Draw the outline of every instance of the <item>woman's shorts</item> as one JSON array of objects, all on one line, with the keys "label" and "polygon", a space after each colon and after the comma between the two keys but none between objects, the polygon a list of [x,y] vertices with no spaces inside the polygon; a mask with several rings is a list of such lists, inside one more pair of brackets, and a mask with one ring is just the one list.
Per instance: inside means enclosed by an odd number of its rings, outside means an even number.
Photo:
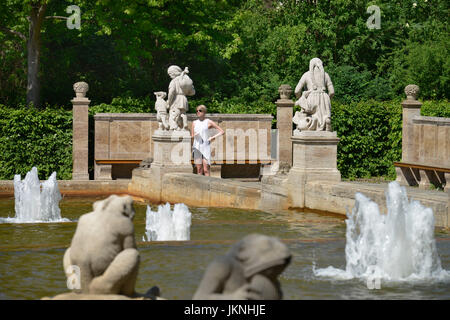
[{"label": "woman's shorts", "polygon": [[193,147],[193,152],[194,164],[201,164],[203,163],[203,159],[205,159],[203,155],[198,149],[194,148]]}]

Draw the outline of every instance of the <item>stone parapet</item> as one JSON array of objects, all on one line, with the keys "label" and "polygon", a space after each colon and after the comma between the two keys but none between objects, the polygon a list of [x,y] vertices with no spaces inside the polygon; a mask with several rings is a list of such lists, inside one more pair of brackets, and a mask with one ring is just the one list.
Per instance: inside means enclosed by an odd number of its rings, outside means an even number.
[{"label": "stone parapet", "polygon": [[402,158],[401,163],[395,163],[397,175],[397,181],[404,185],[417,185],[421,188],[425,189],[430,188],[432,184],[438,187],[443,187],[447,190],[450,190],[450,118],[432,117],[425,117],[420,115],[422,102],[415,100],[420,89],[415,85],[408,85],[405,89],[407,99],[402,102],[403,112],[402,135]]},{"label": "stone parapet", "polygon": [[[130,180],[99,181],[89,180],[59,180],[57,181],[60,192],[63,196],[81,196],[85,197],[100,196],[104,196],[114,194],[128,194],[128,187]],[[9,197],[14,196],[14,180],[0,180],[0,197]]]},{"label": "stone parapet", "polygon": [[[95,124],[95,179],[113,179],[115,169],[125,166],[121,164],[106,164],[107,160],[129,160],[140,161],[147,158],[155,158],[155,142],[152,137],[159,127],[156,118],[156,114],[148,113],[132,113],[128,114],[118,113],[99,113],[94,116]],[[245,163],[251,161],[258,165],[261,161],[266,163],[271,161],[271,132],[272,116],[263,114],[207,114],[206,117],[216,122],[226,133],[211,142],[211,164],[222,166],[224,162],[232,164],[241,160]],[[197,119],[196,115],[188,114],[188,127],[190,127],[193,120]],[[221,177],[220,167],[215,167],[214,174]],[[215,129],[210,129],[210,135],[216,135]]]},{"label": "stone parapet", "polygon": [[[149,170],[134,170],[133,179],[129,186],[129,194],[147,199],[155,203],[184,203],[189,206],[208,207],[224,207],[275,212],[290,209],[338,214],[345,216],[355,206],[355,194],[359,192],[367,196],[379,205],[381,212],[387,212],[385,194],[387,187],[387,183],[373,184],[350,182],[324,181],[311,181],[295,185],[285,176],[279,176],[265,177],[262,182],[244,182],[201,176],[189,173],[165,173],[158,184]],[[420,201],[423,205],[432,209],[435,215],[435,227],[449,228],[449,216],[450,194],[438,191],[427,191],[406,186],[408,198]]]}]

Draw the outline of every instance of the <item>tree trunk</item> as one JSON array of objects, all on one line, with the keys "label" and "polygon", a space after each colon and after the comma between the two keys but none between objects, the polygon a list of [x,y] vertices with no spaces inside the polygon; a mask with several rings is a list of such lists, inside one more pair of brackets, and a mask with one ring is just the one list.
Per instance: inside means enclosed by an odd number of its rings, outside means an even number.
[{"label": "tree trunk", "polygon": [[29,29],[29,37],[27,43],[27,52],[28,56],[27,60],[28,64],[27,69],[27,104],[28,106],[32,105],[38,109],[40,106],[40,98],[39,61],[40,57],[41,41],[41,28],[46,8],[46,4],[34,4],[31,9]]}]

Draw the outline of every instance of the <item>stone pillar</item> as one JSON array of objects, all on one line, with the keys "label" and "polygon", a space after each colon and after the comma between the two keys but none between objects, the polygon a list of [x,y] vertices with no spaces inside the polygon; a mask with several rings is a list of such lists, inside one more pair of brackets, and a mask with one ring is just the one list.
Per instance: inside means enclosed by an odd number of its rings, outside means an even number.
[{"label": "stone pillar", "polygon": [[88,147],[89,143],[88,139],[89,133],[89,125],[88,113],[90,100],[85,95],[89,88],[87,83],[83,82],[76,82],[73,87],[76,94],[76,97],[71,101],[73,105],[73,152],[72,150],[73,163],[72,180],[89,180],[88,165]]},{"label": "stone pillar", "polygon": [[416,99],[419,92],[419,87],[416,85],[409,85],[405,87],[405,94],[407,95],[407,99],[402,102],[403,111],[402,134],[402,162],[408,163],[418,161],[417,156],[415,153],[415,143],[416,143],[414,135],[413,120],[416,116],[420,116],[420,111],[422,103],[417,100]]},{"label": "stone pillar", "polygon": [[294,101],[289,98],[293,90],[289,85],[284,84],[279,87],[280,98],[275,103],[277,107],[277,119],[278,141],[277,145],[278,147],[278,154],[277,154],[280,167],[285,167],[286,165],[290,167],[292,166],[292,145],[291,141],[292,131],[292,124]]},{"label": "stone pillar", "polygon": [[[416,99],[419,92],[419,87],[416,85],[409,85],[405,87],[405,92],[407,99],[402,102],[402,157],[401,161],[405,163],[417,163],[418,159],[417,149],[414,145],[417,143],[414,131],[413,120],[415,117],[420,116],[421,103]],[[425,176],[419,170],[405,167],[396,167],[396,174],[397,176],[396,181],[403,185],[417,185],[421,182],[421,187],[426,187]]]}]

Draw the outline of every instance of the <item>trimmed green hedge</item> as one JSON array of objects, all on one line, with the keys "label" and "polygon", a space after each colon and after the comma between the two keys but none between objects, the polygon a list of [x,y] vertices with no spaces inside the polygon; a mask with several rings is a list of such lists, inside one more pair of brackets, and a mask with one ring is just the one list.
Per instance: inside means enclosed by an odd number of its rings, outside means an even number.
[{"label": "trimmed green hedge", "polygon": [[340,140],[338,147],[338,162],[337,164],[343,178],[366,178],[384,176],[389,179],[395,179],[395,169],[391,163],[401,160],[402,116],[402,108],[399,102],[395,101],[389,102],[379,102],[371,100],[363,102],[346,104],[347,105],[335,103],[332,106],[332,125]]},{"label": "trimmed green hedge", "polygon": [[[368,99],[368,101],[343,104],[336,101],[332,101],[332,125],[340,140],[338,147],[338,167],[343,178],[348,179],[378,177],[395,178],[395,171],[392,162],[401,160],[402,113],[400,100],[382,102]],[[49,108],[38,110],[21,107],[11,108],[0,105],[0,179],[12,180],[15,174],[25,175],[35,165],[38,169],[40,179],[47,179],[52,172],[56,170],[58,179],[71,179],[72,161],[72,112],[57,108]],[[247,105],[230,100],[222,101],[212,101],[190,100],[190,113],[199,104],[206,104],[210,113],[271,113],[274,117],[274,128],[276,119],[276,107],[274,103],[264,102]],[[90,107],[90,149],[93,153],[93,117],[94,113],[139,112],[154,112],[154,101],[129,98],[115,98],[111,104],[102,104]],[[433,116],[450,117],[450,105],[448,101],[425,101],[422,107],[422,116]],[[92,166],[93,154],[90,154],[90,162]]]},{"label": "trimmed green hedge", "polygon": [[56,108],[47,108],[43,110],[38,110],[21,106],[16,108],[12,108],[0,105],[0,179],[12,180],[15,174],[21,174],[23,179],[25,175],[33,166],[37,167],[40,179],[47,179],[53,171],[57,171],[57,179],[71,179],[72,165],[72,112]]}]

